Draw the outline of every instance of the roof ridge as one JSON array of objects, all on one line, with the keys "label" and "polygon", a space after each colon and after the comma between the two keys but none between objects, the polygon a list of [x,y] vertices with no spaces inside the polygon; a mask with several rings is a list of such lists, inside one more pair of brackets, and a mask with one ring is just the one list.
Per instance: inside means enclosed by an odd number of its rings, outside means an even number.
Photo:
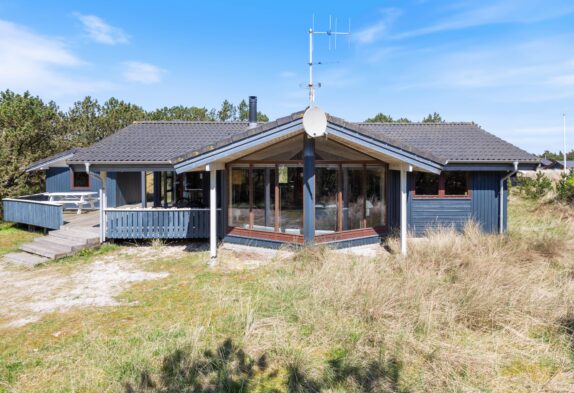
[{"label": "roof ridge", "polygon": [[477,123],[471,121],[464,122],[466,121],[452,122],[422,122],[417,122],[356,122],[353,124],[364,125],[420,125],[424,125],[428,126],[433,125],[445,125],[449,126],[464,125],[474,125],[480,127]]},{"label": "roof ridge", "polygon": [[[140,121],[133,121],[132,124],[249,124],[249,121],[219,121],[197,120],[142,120]],[[257,123],[260,124],[265,124],[263,123]]]}]

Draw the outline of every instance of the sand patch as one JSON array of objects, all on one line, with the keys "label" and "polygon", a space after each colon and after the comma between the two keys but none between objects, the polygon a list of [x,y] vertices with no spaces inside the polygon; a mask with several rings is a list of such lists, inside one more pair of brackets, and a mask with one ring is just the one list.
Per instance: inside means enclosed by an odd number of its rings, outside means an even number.
[{"label": "sand patch", "polygon": [[125,247],[118,252],[100,257],[86,265],[80,265],[72,272],[55,265],[39,269],[20,271],[6,268],[0,264],[0,318],[4,323],[1,327],[19,327],[39,320],[46,314],[54,312],[64,312],[74,308],[103,307],[125,305],[115,298],[132,284],[148,280],[155,280],[167,277],[168,272],[151,272],[143,270],[141,262],[159,259],[183,257],[186,253],[186,247],[177,247]]}]

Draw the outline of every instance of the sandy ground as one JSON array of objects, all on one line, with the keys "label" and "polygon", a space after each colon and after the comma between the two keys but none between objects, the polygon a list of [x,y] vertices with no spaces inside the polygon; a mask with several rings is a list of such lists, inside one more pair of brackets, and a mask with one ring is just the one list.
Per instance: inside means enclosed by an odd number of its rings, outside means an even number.
[{"label": "sandy ground", "polygon": [[[54,264],[27,270],[16,269],[0,262],[0,327],[18,327],[38,321],[46,314],[56,312],[63,312],[76,308],[99,307],[130,305],[119,301],[115,297],[134,283],[149,280],[157,280],[167,276],[168,272],[150,272],[143,269],[142,262],[160,259],[173,259],[182,258],[192,252],[207,251],[207,245],[194,243],[186,246],[182,245],[153,247],[131,246],[98,258],[87,264],[80,263],[76,266],[61,266]],[[294,253],[288,250],[274,250],[236,245],[224,245],[219,249],[217,265],[212,268],[227,271],[255,269],[273,262],[287,263]],[[361,257],[374,257],[385,251],[381,246],[373,245],[335,251]]]},{"label": "sandy ground", "polygon": [[0,263],[0,313],[1,327],[18,327],[40,320],[46,313],[63,312],[75,308],[116,306],[123,304],[114,298],[131,284],[147,280],[161,279],[167,276],[168,272],[148,272],[142,269],[141,262],[155,259],[181,256],[185,256],[185,247],[126,247],[118,252],[100,257],[88,264],[80,264],[71,271],[56,264],[29,270],[17,270]]}]

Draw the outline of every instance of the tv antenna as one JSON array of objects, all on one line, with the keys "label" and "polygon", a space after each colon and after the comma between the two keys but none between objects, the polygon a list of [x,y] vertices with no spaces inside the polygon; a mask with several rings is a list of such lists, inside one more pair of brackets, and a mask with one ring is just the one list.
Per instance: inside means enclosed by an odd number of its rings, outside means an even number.
[{"label": "tv antenna", "polygon": [[[329,50],[331,50],[331,39],[333,36],[334,42],[334,50],[337,46],[337,36],[341,35],[345,35],[349,36],[351,33],[351,23],[350,18],[348,24],[348,32],[339,32],[337,29],[338,21],[339,20],[335,19],[335,30],[332,29],[332,18],[333,17],[329,16],[329,29],[325,31],[315,31],[314,26],[314,16],[313,14],[312,23],[312,28],[309,29],[309,81],[308,85],[309,91],[309,106],[314,108],[315,98],[315,88],[320,87],[320,84],[315,85],[313,82],[313,35],[327,35],[329,38]],[[320,62],[317,64],[325,64]]]}]

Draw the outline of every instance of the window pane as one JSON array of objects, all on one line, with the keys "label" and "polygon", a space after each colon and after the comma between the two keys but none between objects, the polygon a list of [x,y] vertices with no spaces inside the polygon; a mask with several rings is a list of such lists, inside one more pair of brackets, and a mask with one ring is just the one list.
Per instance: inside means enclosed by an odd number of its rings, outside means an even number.
[{"label": "window pane", "polygon": [[208,207],[208,201],[204,199],[206,192],[205,187],[208,184],[204,184],[205,179],[206,175],[202,172],[189,172],[184,174],[183,181],[183,197],[189,201],[189,206],[193,208],[204,208]]},{"label": "window pane", "polygon": [[343,167],[343,230],[361,229],[363,222],[364,201],[362,188],[363,168],[361,167],[354,168],[350,167]]},{"label": "window pane", "polygon": [[367,167],[367,186],[366,213],[367,227],[385,226],[386,222],[386,169],[382,167]]},{"label": "window pane", "polygon": [[445,195],[450,196],[468,196],[467,172],[444,172],[445,190]]},{"label": "window pane", "polygon": [[281,220],[280,225],[282,232],[293,234],[302,234],[303,220],[303,167],[294,167],[280,166],[278,176],[280,195],[280,216]]},{"label": "window pane", "polygon": [[337,230],[337,223],[338,211],[337,207],[338,175],[338,167],[317,167],[315,171],[315,187],[316,197],[315,208],[316,214],[315,225],[317,234],[333,232]]},{"label": "window pane", "polygon": [[229,216],[228,218],[230,226],[249,228],[249,168],[232,168],[230,172],[230,199]]},{"label": "window pane", "polygon": [[415,195],[423,195],[438,196],[439,192],[439,175],[429,173],[419,172],[415,172]]},{"label": "window pane", "polygon": [[253,203],[254,225],[253,229],[258,230],[274,231],[275,219],[274,221],[275,215],[274,211],[275,205],[275,168],[253,168]]},{"label": "window pane", "polygon": [[73,172],[73,187],[76,188],[87,188],[90,186],[89,183],[89,175],[85,172]]}]

